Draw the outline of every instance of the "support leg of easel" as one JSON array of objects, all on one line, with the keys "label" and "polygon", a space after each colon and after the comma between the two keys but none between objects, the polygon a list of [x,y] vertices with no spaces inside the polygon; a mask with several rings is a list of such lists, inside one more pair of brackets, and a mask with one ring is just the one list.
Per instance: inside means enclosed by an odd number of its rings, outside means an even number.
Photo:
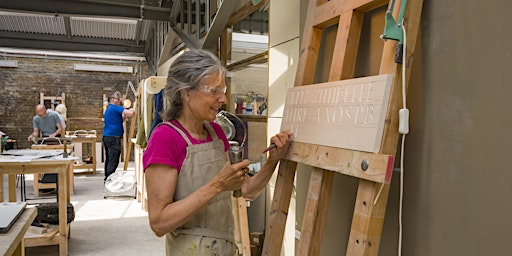
[{"label": "support leg of easel", "polygon": [[247,211],[247,207],[245,198],[241,197],[238,197],[237,200],[238,200],[238,204],[240,223],[240,227],[242,243],[242,252],[244,256],[251,256],[250,243],[249,232],[249,228]]},{"label": "support leg of easel", "polygon": [[242,246],[240,226],[240,220],[239,216],[238,207],[237,208],[238,203],[237,198],[233,197],[231,198],[232,206],[232,212],[234,219],[234,237],[235,243],[237,246],[240,252],[242,251]]},{"label": "support leg of easel", "polygon": [[312,256],[319,255],[323,233],[324,233],[325,224],[334,177],[334,172],[325,170],[318,168],[313,168],[311,175],[306,204],[302,225],[298,250],[296,255]]},{"label": "support leg of easel", "polygon": [[297,164],[296,162],[282,159],[280,163],[273,200],[269,215],[269,218],[266,229],[266,235],[262,253],[262,255],[272,256],[276,255],[280,255],[288,213],[291,197],[293,190],[293,186]]},{"label": "support leg of easel", "polygon": [[[389,184],[383,184],[361,179],[359,182],[358,190],[354,210],[350,235],[346,255],[378,255],[383,224],[385,215],[389,192]],[[374,203],[378,195],[378,198],[375,204]],[[382,190],[379,195],[381,188]]]},{"label": "support leg of easel", "polygon": [[132,143],[132,139],[134,135],[135,125],[136,127],[137,114],[138,110],[137,109],[140,103],[141,86],[140,85],[137,89],[137,97],[136,102],[134,105],[134,114],[131,118],[129,136],[127,140],[128,148],[127,146],[126,154],[124,158],[124,165],[123,169],[125,172],[128,168],[129,161],[131,153]]}]

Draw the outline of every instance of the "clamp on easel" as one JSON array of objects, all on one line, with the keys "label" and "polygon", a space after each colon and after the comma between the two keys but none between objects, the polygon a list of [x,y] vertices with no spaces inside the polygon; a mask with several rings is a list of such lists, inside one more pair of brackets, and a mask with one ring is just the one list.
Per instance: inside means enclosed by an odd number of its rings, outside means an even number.
[{"label": "clamp on easel", "polygon": [[403,28],[404,18],[403,18],[407,1],[408,0],[402,0],[399,12],[398,22],[395,20],[392,14],[394,7],[395,0],[390,0],[387,11],[386,12],[384,33],[380,36],[384,41],[389,39],[393,40],[398,41],[395,57],[395,63],[402,64],[403,60],[402,56],[403,52],[403,45],[404,37]]},{"label": "clamp on easel", "polygon": [[135,97],[136,100],[138,96],[137,93],[137,92],[134,87],[131,81],[128,81],[125,94],[123,96],[123,104],[122,104],[124,108],[130,108],[132,102],[128,99],[127,98],[128,92],[130,88]]}]

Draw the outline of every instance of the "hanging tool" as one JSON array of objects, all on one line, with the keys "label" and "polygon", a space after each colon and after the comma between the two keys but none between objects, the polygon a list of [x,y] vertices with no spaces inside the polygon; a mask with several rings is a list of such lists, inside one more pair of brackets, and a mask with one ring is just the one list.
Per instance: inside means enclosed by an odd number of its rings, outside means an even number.
[{"label": "hanging tool", "polygon": [[404,18],[403,18],[406,6],[407,0],[402,0],[399,12],[398,21],[395,20],[392,14],[394,7],[395,0],[390,0],[390,3],[388,4],[388,8],[386,12],[384,33],[380,36],[384,40],[392,39],[391,40],[399,41],[398,42],[395,57],[395,63],[399,63],[402,64],[403,44],[404,34],[402,28],[404,22]]}]

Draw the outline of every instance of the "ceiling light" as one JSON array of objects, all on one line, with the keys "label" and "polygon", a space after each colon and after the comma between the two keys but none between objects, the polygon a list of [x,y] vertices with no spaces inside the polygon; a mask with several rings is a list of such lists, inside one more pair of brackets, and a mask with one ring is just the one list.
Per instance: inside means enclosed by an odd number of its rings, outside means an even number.
[{"label": "ceiling light", "polygon": [[129,73],[133,73],[133,67],[131,66],[126,66],[106,65],[86,64],[74,64],[74,70],[81,71],[87,71],[108,72]]},{"label": "ceiling light", "polygon": [[0,67],[14,67],[14,68],[18,67],[18,62],[15,60],[0,60]]}]

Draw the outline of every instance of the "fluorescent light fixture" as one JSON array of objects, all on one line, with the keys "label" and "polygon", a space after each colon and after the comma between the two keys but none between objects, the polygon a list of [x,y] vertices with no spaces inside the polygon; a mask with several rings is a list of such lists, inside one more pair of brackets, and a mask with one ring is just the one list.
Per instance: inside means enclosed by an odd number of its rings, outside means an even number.
[{"label": "fluorescent light fixture", "polygon": [[15,60],[0,60],[0,67],[18,67],[18,62]]},{"label": "fluorescent light fixture", "polygon": [[74,70],[81,71],[88,71],[107,72],[128,73],[133,73],[133,67],[129,66],[125,66],[107,65],[87,64],[74,64]]}]

